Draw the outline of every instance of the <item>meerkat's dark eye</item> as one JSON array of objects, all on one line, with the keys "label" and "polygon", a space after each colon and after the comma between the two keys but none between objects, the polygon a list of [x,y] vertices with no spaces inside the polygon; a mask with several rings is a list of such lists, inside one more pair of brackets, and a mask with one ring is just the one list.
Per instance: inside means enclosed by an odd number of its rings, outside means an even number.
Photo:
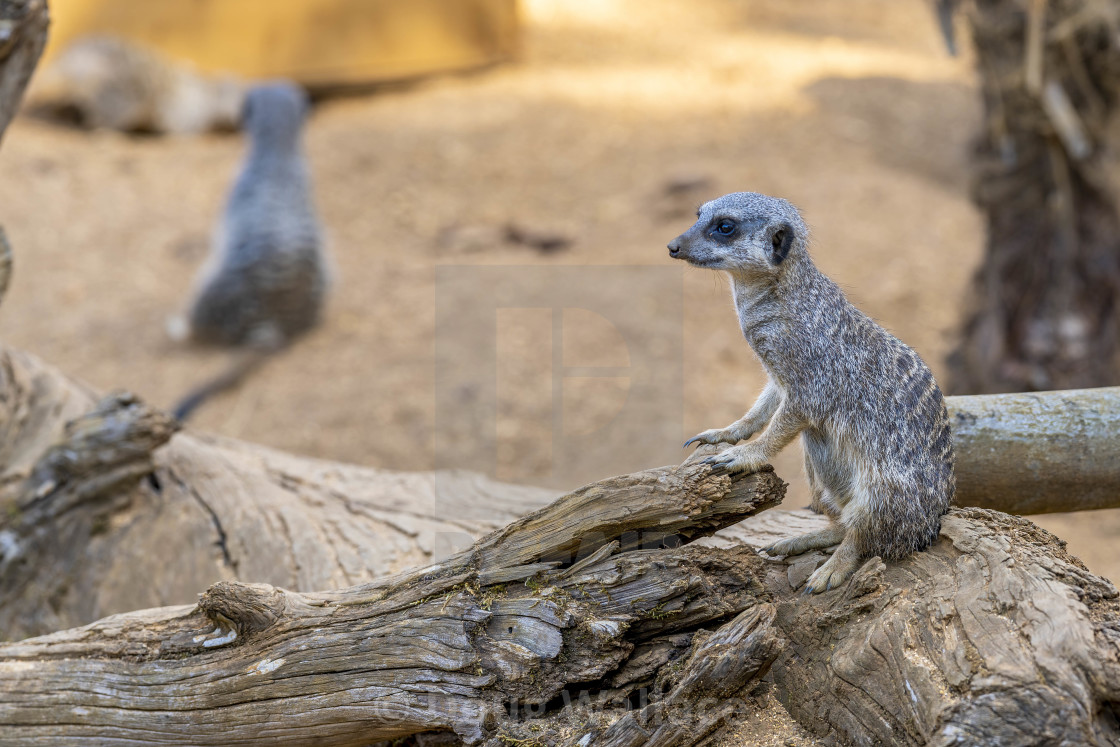
[{"label": "meerkat's dark eye", "polygon": [[720,220],[715,227],[715,231],[721,235],[726,236],[731,235],[734,231],[736,227],[734,222],[727,220]]},{"label": "meerkat's dark eye", "polygon": [[772,245],[775,250],[780,249],[785,240],[785,230],[780,229],[775,231],[772,237]]}]

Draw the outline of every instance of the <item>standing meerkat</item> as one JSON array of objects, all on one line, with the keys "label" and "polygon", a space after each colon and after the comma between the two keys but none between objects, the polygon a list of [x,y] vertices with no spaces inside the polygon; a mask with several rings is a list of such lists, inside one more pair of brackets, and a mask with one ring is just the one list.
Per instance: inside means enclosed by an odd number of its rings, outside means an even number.
[{"label": "standing meerkat", "polygon": [[940,533],[940,517],[947,512],[955,490],[954,458],[948,416],[942,393],[919,355],[850,304],[838,287],[815,267],[808,254],[808,231],[797,210],[788,201],[754,193],[731,193],[700,207],[696,224],[668,244],[671,257],[728,274],[742,332],[768,373],[768,383],[749,413],[726,428],[707,430],[685,443],[738,443],[762,432],[756,440],[702,460],[732,472],[757,470],[801,434],[813,505],[831,518],[829,527],[764,548],[771,555],[794,555],[839,544],[837,551],[807,579],[806,593],[818,593],[842,584],[871,555],[894,561],[929,546]]},{"label": "standing meerkat", "polygon": [[290,83],[271,83],[254,88],[247,94],[242,123],[249,139],[249,152],[231,193],[217,231],[212,253],[202,273],[186,319],[177,320],[171,331],[173,337],[209,344],[241,347],[245,352],[220,376],[186,396],[174,410],[177,417],[184,418],[208,396],[232,386],[267,357],[318,323],[329,284],[329,276],[318,219],[313,205],[309,173],[299,142],[309,105],[305,92]]}]

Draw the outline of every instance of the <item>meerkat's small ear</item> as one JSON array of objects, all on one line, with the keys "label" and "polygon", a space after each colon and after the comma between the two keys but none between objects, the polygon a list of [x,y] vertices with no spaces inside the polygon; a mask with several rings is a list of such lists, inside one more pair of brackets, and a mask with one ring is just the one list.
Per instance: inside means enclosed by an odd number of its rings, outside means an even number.
[{"label": "meerkat's small ear", "polygon": [[788,255],[795,238],[795,233],[793,228],[787,223],[782,222],[770,228],[770,260],[773,265],[779,265]]}]

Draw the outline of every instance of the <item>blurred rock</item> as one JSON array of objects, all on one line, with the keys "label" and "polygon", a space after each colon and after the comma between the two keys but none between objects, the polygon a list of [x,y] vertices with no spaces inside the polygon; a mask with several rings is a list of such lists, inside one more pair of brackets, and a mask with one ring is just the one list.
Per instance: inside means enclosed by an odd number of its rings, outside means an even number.
[{"label": "blurred rock", "polygon": [[216,130],[236,129],[246,88],[242,81],[229,76],[209,76],[198,72],[187,63],[169,59],[147,48],[119,38],[104,36],[91,36],[75,41],[36,77],[28,94],[26,106],[31,113],[50,119],[65,121],[91,129],[109,129],[125,132],[163,134],[194,134]]},{"label": "blurred rock", "polygon": [[500,227],[486,224],[476,224],[474,225],[452,225],[442,230],[437,240],[439,247],[449,253],[469,253],[480,252],[494,249],[504,243],[504,233]]},{"label": "blurred rock", "polygon": [[693,216],[698,206],[708,199],[718,196],[718,191],[712,179],[707,175],[695,173],[683,173],[669,176],[662,185],[654,201],[655,211],[662,220],[668,221]]},{"label": "blurred rock", "polygon": [[444,229],[437,239],[439,247],[449,253],[472,253],[486,251],[510,245],[532,248],[542,254],[550,254],[567,249],[574,243],[572,238],[556,230],[545,228],[529,228],[523,225],[511,222],[500,226],[489,224],[452,225]]},{"label": "blurred rock", "polygon": [[505,227],[505,238],[507,242],[533,248],[544,254],[554,253],[570,247],[573,242],[571,238],[558,232],[539,228],[530,228],[514,223],[508,223]]}]

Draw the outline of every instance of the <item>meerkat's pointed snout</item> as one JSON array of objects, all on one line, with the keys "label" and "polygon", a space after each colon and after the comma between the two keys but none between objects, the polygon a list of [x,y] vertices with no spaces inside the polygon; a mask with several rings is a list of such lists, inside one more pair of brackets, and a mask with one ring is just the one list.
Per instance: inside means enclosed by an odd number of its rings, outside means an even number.
[{"label": "meerkat's pointed snout", "polygon": [[687,231],[674,238],[668,245],[669,253],[670,257],[688,262],[692,262],[692,239]]}]

